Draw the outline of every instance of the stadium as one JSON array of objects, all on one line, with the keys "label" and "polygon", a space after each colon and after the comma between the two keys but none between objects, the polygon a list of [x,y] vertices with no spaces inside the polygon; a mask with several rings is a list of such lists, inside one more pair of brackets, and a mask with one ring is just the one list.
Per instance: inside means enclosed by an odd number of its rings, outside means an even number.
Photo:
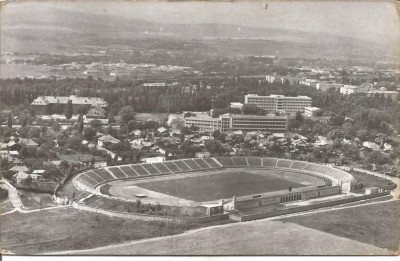
[{"label": "stadium", "polygon": [[258,214],[274,212],[278,215],[282,210],[299,211],[311,207],[315,208],[352,202],[384,194],[390,194],[389,190],[381,189],[371,190],[367,193],[359,194],[353,193],[355,178],[346,171],[326,165],[294,160],[263,157],[209,157],[205,158],[182,159],[153,163],[130,164],[93,169],[80,173],[73,178],[73,184],[85,195],[92,195],[120,202],[136,202],[140,200],[143,204],[168,206],[189,207],[203,207],[207,216],[224,215],[236,220],[244,221],[243,216],[257,214],[254,218],[263,218]]}]

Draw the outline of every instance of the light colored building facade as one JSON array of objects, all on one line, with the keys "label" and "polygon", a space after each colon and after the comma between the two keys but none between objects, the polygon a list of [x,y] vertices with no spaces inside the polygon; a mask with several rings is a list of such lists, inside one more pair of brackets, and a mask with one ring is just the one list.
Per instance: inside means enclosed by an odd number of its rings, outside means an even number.
[{"label": "light colored building facade", "polygon": [[63,113],[64,109],[68,102],[68,100],[72,102],[73,113],[78,113],[79,108],[82,106],[87,106],[88,108],[93,107],[99,107],[105,110],[108,106],[108,103],[104,99],[95,97],[79,97],[72,95],[70,96],[41,96],[35,99],[31,104],[36,113],[39,114]]},{"label": "light colored building facade", "polygon": [[256,94],[249,94],[245,96],[245,104],[249,104],[254,105],[265,110],[269,112],[284,111],[288,113],[304,112],[304,107],[311,107],[312,100],[310,97],[304,96],[290,97],[282,95],[259,96]]},{"label": "light colored building facade", "polygon": [[308,117],[314,117],[316,114],[317,113],[320,111],[320,108],[316,107],[305,107],[305,115]]},{"label": "light colored building facade", "polygon": [[200,131],[204,131],[211,132],[216,130],[220,130],[223,132],[232,132],[241,130],[246,132],[253,131],[261,131],[282,132],[286,131],[288,124],[288,120],[286,116],[265,115],[266,116],[253,115],[225,114],[223,114],[218,118],[214,118],[208,115],[193,116],[189,117],[185,117],[185,126],[189,127],[193,125],[199,127]]},{"label": "light colored building facade", "polygon": [[339,89],[345,85],[341,84],[325,82],[317,82],[315,86],[317,90],[324,91],[322,92],[327,92],[328,90],[333,89],[336,91],[341,90]]},{"label": "light colored building facade", "polygon": [[360,86],[345,85],[342,87],[340,87],[340,93],[346,95],[348,95],[358,93],[367,93],[372,88],[368,87]]},{"label": "light colored building facade", "polygon": [[376,95],[377,94],[382,95],[386,98],[390,97],[392,100],[396,100],[398,96],[399,93],[396,91],[388,91],[384,90],[386,91],[378,90],[371,90],[373,91],[369,91],[368,90],[367,95],[371,97],[372,96]]}]

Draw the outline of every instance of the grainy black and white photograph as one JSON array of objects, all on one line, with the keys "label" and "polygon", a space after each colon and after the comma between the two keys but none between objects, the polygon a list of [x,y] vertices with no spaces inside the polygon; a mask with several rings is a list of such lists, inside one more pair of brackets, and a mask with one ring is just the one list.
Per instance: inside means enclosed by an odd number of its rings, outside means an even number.
[{"label": "grainy black and white photograph", "polygon": [[2,1],[0,15],[1,58],[0,69],[0,246],[2,255],[125,256],[264,256],[400,255],[400,95],[400,4],[394,1],[78,1]]}]

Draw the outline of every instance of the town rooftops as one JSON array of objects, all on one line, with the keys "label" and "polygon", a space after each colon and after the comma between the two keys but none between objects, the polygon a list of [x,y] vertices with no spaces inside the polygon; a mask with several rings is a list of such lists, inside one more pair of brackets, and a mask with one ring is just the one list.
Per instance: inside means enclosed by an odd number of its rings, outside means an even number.
[{"label": "town rooftops", "polygon": [[104,143],[119,143],[120,141],[112,136],[110,135],[105,135],[98,138],[98,140],[102,141]]},{"label": "town rooftops", "polygon": [[38,105],[59,104],[67,104],[70,99],[72,102],[72,104],[79,105],[88,105],[95,106],[106,107],[109,105],[108,104],[104,99],[95,97],[79,97],[72,95],[70,96],[41,96],[34,100],[31,104],[32,105]]},{"label": "town rooftops", "polygon": [[29,168],[28,170],[28,167],[24,166],[19,166],[17,165],[9,169],[10,171],[23,172],[28,172]]},{"label": "town rooftops", "polygon": [[87,114],[86,113],[86,117],[97,117],[104,118],[105,116],[104,111],[105,110],[98,106],[95,107],[89,110]]}]

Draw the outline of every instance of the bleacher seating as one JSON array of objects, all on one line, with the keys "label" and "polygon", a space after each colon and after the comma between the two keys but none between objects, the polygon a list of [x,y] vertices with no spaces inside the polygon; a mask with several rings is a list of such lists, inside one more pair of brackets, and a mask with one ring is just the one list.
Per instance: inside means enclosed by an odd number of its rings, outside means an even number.
[{"label": "bleacher seating", "polygon": [[141,164],[142,167],[147,170],[150,174],[150,175],[159,174],[162,172],[160,171],[153,166],[154,165],[149,163],[147,164]]},{"label": "bleacher seating", "polygon": [[282,168],[289,168],[291,165],[293,161],[292,160],[282,159],[278,159],[277,167]]},{"label": "bleacher seating", "polygon": [[173,161],[166,161],[162,163],[168,168],[168,169],[172,171],[172,173],[179,172],[180,172],[183,170],[177,166]]},{"label": "bleacher seating", "polygon": [[108,170],[114,174],[117,178],[127,178],[127,176],[122,172],[120,168],[116,167],[111,167],[113,168],[108,168]]},{"label": "bleacher seating", "polygon": [[227,167],[231,167],[235,166],[235,165],[232,160],[232,158],[228,157],[217,157],[219,158],[215,158],[222,166]]},{"label": "bleacher seating", "polygon": [[187,164],[192,170],[197,170],[201,169],[199,165],[194,162],[194,161],[190,159],[188,160],[183,160],[183,162]]},{"label": "bleacher seating", "polygon": [[331,169],[330,167],[321,165],[320,166],[318,170],[319,173],[325,173]]},{"label": "bleacher seating", "polygon": [[97,183],[101,183],[105,181],[106,181],[106,180],[102,178],[93,171],[89,171],[86,175],[92,179]]},{"label": "bleacher seating", "polygon": [[204,161],[208,163],[211,167],[215,168],[222,167],[212,158],[203,158]]},{"label": "bleacher seating", "polygon": [[197,164],[203,169],[207,169],[211,168],[211,166],[201,158],[197,158],[199,159],[193,159],[193,161]]},{"label": "bleacher seating", "polygon": [[128,177],[137,177],[140,175],[138,174],[137,173],[137,172],[133,170],[130,166],[121,166],[120,168],[124,173],[128,175]]},{"label": "bleacher seating", "polygon": [[177,160],[172,162],[179,167],[182,171],[191,171],[191,168],[181,160]]},{"label": "bleacher seating", "polygon": [[163,163],[159,162],[157,163],[153,163],[153,166],[162,173],[172,173],[172,171],[166,167]]},{"label": "bleacher seating", "polygon": [[305,162],[299,161],[294,161],[290,168],[293,169],[301,170],[302,169],[309,163]]},{"label": "bleacher seating", "polygon": [[249,165],[249,166],[256,167],[261,167],[262,163],[262,159],[258,157],[247,157]]},{"label": "bleacher seating", "polygon": [[300,161],[294,161],[286,159],[279,159],[266,157],[262,158],[258,157],[218,157],[214,158],[201,158],[177,160],[154,163],[133,164],[129,165],[109,167],[104,169],[97,169],[89,170],[79,175],[76,180],[86,186],[93,189],[100,184],[118,179],[133,178],[139,178],[145,176],[177,173],[225,167],[244,167],[248,166],[252,167],[287,168],[301,171],[319,173],[325,181],[331,181],[327,179],[337,180],[336,184],[340,184],[340,182],[350,182],[354,179],[351,175],[344,171],[323,165]]},{"label": "bleacher seating", "polygon": [[232,161],[234,162],[235,166],[248,166],[247,160],[246,157],[232,157]]},{"label": "bleacher seating", "polygon": [[130,165],[133,170],[141,176],[149,175],[149,173],[140,165],[142,164],[133,164],[135,165]]},{"label": "bleacher seating", "polygon": [[111,180],[115,179],[107,170],[103,169],[94,169],[93,171],[97,174],[102,178],[105,180]]},{"label": "bleacher seating", "polygon": [[312,171],[316,171],[318,169],[320,165],[319,165],[312,163],[308,163],[304,168],[303,170]]},{"label": "bleacher seating", "polygon": [[275,158],[268,158],[264,157],[263,160],[263,166],[266,167],[275,167],[277,162],[277,159]]}]

